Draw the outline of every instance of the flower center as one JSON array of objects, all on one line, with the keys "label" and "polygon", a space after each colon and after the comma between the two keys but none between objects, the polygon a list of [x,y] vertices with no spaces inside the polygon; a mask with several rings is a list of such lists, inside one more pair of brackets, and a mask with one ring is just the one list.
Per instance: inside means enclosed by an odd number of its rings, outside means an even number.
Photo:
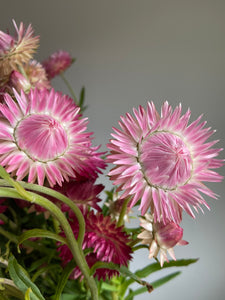
[{"label": "flower center", "polygon": [[46,162],[50,160],[55,160],[65,152],[69,144],[67,134],[65,130],[57,120],[52,117],[48,115],[31,115],[26,118],[21,120],[18,124],[14,131],[15,140],[17,145],[20,150],[24,151],[32,160]]},{"label": "flower center", "polygon": [[168,190],[174,189],[178,186],[185,184],[189,180],[191,176],[193,164],[191,155],[189,149],[183,141],[179,136],[169,132],[156,132],[144,139],[140,147],[140,163],[142,167],[142,170],[147,181],[150,185],[161,188],[165,190],[170,189]]}]

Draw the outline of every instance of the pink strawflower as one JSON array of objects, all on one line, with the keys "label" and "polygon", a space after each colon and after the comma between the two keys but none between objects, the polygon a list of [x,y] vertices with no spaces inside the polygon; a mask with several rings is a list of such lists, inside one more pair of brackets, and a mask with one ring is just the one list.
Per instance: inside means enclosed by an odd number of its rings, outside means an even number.
[{"label": "pink strawflower", "polygon": [[0,31],[0,69],[1,83],[5,77],[9,76],[12,70],[17,70],[19,65],[23,63],[27,63],[31,59],[33,54],[38,46],[39,42],[39,37],[33,35],[33,30],[31,25],[29,25],[26,30],[22,21],[18,29],[17,25],[13,19],[13,23],[16,31],[15,37],[7,33]]},{"label": "pink strawflower", "polygon": [[0,121],[0,163],[13,176],[17,175],[17,180],[21,180],[28,175],[28,181],[33,183],[37,180],[38,184],[43,185],[46,178],[51,187],[56,184],[61,185],[64,180],[68,181],[70,176],[76,178],[77,175],[96,178],[100,168],[105,168],[105,163],[100,157],[101,153],[96,152],[97,147],[91,147],[91,133],[85,132],[87,124],[87,118],[81,118],[79,114],[79,109],[71,98],[58,92],[45,90],[34,89],[27,95],[21,90],[21,95],[14,91],[14,96],[17,102],[17,104],[10,95],[5,94],[5,104],[0,104],[0,110],[4,117]]},{"label": "pink strawflower", "polygon": [[[93,211],[87,212],[84,213],[86,228],[83,245],[83,250],[89,248],[93,248],[93,252],[87,256],[87,261],[90,267],[97,261],[107,262],[111,262],[116,264],[123,265],[127,266],[129,261],[131,260],[131,249],[128,245],[129,239],[128,235],[123,231],[123,227],[117,227],[116,222],[112,220],[109,216],[105,216],[99,212],[95,215]],[[72,255],[69,249],[66,245],[61,245],[58,249],[64,265],[65,264],[72,260]],[[110,278],[114,275],[118,275],[117,271],[103,268],[97,270],[94,275],[96,277],[99,279],[101,278],[106,279],[106,277]],[[71,227],[76,238],[78,236],[79,225],[74,217],[71,221]],[[76,267],[72,275],[74,279],[75,279],[81,276],[81,271]]]},{"label": "pink strawflower", "polygon": [[141,224],[140,224],[144,229],[137,237],[142,240],[142,244],[146,244],[149,245],[149,257],[150,259],[154,257],[156,258],[160,250],[160,263],[162,268],[165,261],[169,262],[167,256],[167,251],[174,260],[176,260],[173,249],[174,245],[185,245],[189,243],[183,240],[182,239],[183,233],[183,229],[177,224],[173,222],[167,222],[165,225],[164,222],[158,222],[154,223],[154,219],[152,215],[146,213],[144,218],[140,218]]},{"label": "pink strawflower", "polygon": [[130,197],[130,207],[134,206],[140,198],[141,202],[140,208],[143,216],[150,207],[156,221],[161,221],[161,215],[163,222],[170,220],[179,224],[182,218],[182,209],[194,217],[191,205],[196,211],[202,205],[210,208],[200,193],[203,193],[213,198],[217,198],[215,194],[202,183],[203,181],[218,182],[222,180],[222,176],[210,169],[218,168],[223,165],[223,161],[215,158],[222,149],[218,149],[210,148],[218,141],[204,142],[215,132],[208,128],[204,128],[205,122],[200,122],[201,116],[195,121],[188,126],[190,114],[190,109],[181,117],[181,105],[177,106],[173,112],[168,102],[164,103],[161,110],[161,117],[157,112],[153,103],[148,103],[147,110],[140,106],[138,110],[133,109],[134,117],[127,113],[125,118],[122,116],[119,124],[121,129],[114,128],[115,133],[111,135],[114,137],[108,147],[112,151],[108,158],[108,162],[117,165],[108,173],[115,185],[119,185],[118,191],[124,191],[122,198]]},{"label": "pink strawflower", "polygon": [[[102,200],[99,198],[99,195],[105,187],[101,184],[95,184],[95,179],[89,179],[85,178],[82,180],[75,180],[71,179],[69,182],[65,182],[61,187],[56,185],[53,189],[63,194],[72,200],[79,208],[84,209],[90,207],[91,207],[99,211],[101,211],[101,207],[97,204]],[[66,205],[62,205],[62,211],[66,212],[70,208]]]},{"label": "pink strawflower", "polygon": [[12,95],[14,94],[13,92],[13,88],[15,88],[19,93],[22,89],[25,93],[28,93],[32,87],[30,82],[28,78],[24,77],[21,73],[15,70],[10,74],[9,84],[11,89],[10,89],[9,93]]},{"label": "pink strawflower", "polygon": [[59,50],[51,55],[49,58],[42,63],[46,71],[49,80],[50,79],[51,79],[63,72],[70,67],[73,62],[73,60],[69,53],[65,51]]},{"label": "pink strawflower", "polygon": [[44,68],[40,63],[35,60],[31,60],[26,64],[24,66],[24,70],[31,85],[31,88],[35,88],[36,87],[39,89],[50,89],[51,87],[50,83],[47,77],[47,75]]}]

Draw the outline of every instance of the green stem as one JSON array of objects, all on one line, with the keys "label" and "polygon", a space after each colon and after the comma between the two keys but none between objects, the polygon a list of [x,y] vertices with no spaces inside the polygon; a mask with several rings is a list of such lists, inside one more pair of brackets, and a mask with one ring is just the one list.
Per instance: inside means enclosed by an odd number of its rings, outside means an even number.
[{"label": "green stem", "polygon": [[124,223],[124,217],[127,211],[127,206],[130,199],[129,197],[125,199],[123,203],[119,218],[118,223],[117,221],[117,226],[119,227],[123,225]]},{"label": "green stem", "polygon": [[62,79],[66,85],[70,92],[72,97],[73,97],[74,100],[77,105],[78,105],[78,100],[70,84],[66,78],[65,77],[63,73],[60,73],[60,75]]},{"label": "green stem", "polygon": [[85,257],[78,244],[74,237],[73,232],[65,216],[58,207],[49,200],[37,194],[24,190],[22,186],[18,187],[19,182],[14,182],[14,187],[16,183],[17,188],[21,191],[21,193],[12,188],[1,187],[0,192],[0,197],[8,197],[15,198],[27,201],[31,203],[35,203],[45,208],[52,213],[52,214],[60,223],[66,236],[68,243],[70,249],[73,255],[75,261],[77,265],[80,269],[91,291],[92,297],[93,300],[98,300],[98,293],[96,284],[93,276],[89,276],[90,272],[89,268],[85,259]]},{"label": "green stem", "polygon": [[17,236],[3,229],[1,225],[0,227],[0,234],[4,236],[9,240],[17,244],[18,244],[19,241]]},{"label": "green stem", "polygon": [[[69,206],[76,216],[79,224],[79,232],[77,240],[79,246],[82,250],[82,245],[84,237],[85,231],[85,221],[83,215],[80,210],[74,202],[64,195],[50,188],[49,188],[35,184],[28,183],[21,181],[17,182],[23,187],[26,189],[47,195],[48,195],[57,199]],[[0,186],[10,186],[8,182],[6,180],[0,179]]]}]

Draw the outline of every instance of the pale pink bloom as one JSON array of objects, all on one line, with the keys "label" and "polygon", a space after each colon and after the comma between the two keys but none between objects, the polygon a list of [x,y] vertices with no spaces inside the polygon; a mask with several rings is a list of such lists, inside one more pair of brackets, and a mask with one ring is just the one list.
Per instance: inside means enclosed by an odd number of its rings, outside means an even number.
[{"label": "pale pink bloom", "polygon": [[211,148],[217,141],[205,142],[215,132],[209,128],[204,128],[205,122],[200,122],[201,116],[195,121],[188,126],[188,122],[191,114],[189,110],[181,117],[181,105],[177,106],[173,112],[168,102],[164,103],[161,110],[161,117],[157,111],[153,103],[148,103],[147,110],[140,106],[138,110],[133,109],[134,117],[127,113],[125,117],[121,116],[121,120],[119,123],[121,129],[114,128],[115,133],[111,134],[114,138],[108,146],[112,153],[108,157],[108,162],[117,165],[108,173],[115,185],[119,185],[117,191],[124,191],[121,198],[130,197],[130,207],[134,206],[141,198],[141,203],[140,208],[143,216],[150,207],[156,221],[160,221],[162,216],[163,223],[167,220],[171,220],[179,224],[182,218],[182,209],[194,217],[191,205],[196,211],[203,205],[209,208],[201,193],[216,199],[215,194],[202,183],[203,181],[218,182],[222,180],[222,176],[211,169],[222,167],[223,161],[215,158],[222,149]]},{"label": "pale pink bloom", "polygon": [[40,63],[35,60],[31,60],[31,61],[24,65],[24,70],[29,81],[31,85],[31,88],[35,88],[36,87],[39,89],[50,89],[51,87],[49,80],[48,80],[46,72],[44,68]]},{"label": "pale pink bloom", "polygon": [[7,87],[7,91],[12,97],[14,93],[13,88],[17,90],[19,94],[22,89],[25,93],[29,93],[30,89],[32,89],[37,88],[41,90],[46,89],[50,89],[51,87],[49,80],[48,80],[44,69],[42,65],[36,61],[32,60],[27,63],[28,64],[23,64],[23,69],[24,73],[22,75],[19,71],[15,70],[11,72],[8,82],[4,86]]},{"label": "pale pink bloom", "polygon": [[65,51],[59,50],[51,55],[49,58],[42,63],[46,71],[49,80],[50,79],[51,79],[63,72],[70,67],[73,61],[73,60],[69,53]]},{"label": "pale pink bloom", "polygon": [[[30,91],[31,87],[31,84],[29,80],[19,72],[15,70],[11,73],[10,77],[9,84],[12,88],[15,88],[19,93],[22,90],[26,93]],[[13,90],[9,91],[12,92],[9,94],[13,94]]]},{"label": "pale pink bloom", "polygon": [[19,65],[23,63],[27,63],[31,59],[33,54],[38,46],[39,42],[39,36],[33,36],[33,30],[31,25],[29,25],[26,30],[22,21],[18,29],[17,25],[13,19],[13,24],[15,28],[16,32],[15,37],[7,33],[0,31],[0,67],[1,83],[3,78],[9,76],[12,70],[17,70]]},{"label": "pale pink bloom", "polygon": [[85,132],[87,124],[87,119],[80,116],[79,111],[79,107],[76,106],[71,98],[58,92],[45,90],[33,89],[27,96],[22,90],[20,95],[14,90],[14,96],[17,102],[8,94],[5,95],[5,104],[0,104],[0,110],[4,118],[0,118],[0,163],[13,176],[17,175],[17,180],[21,180],[28,175],[28,182],[34,182],[37,180],[38,184],[43,185],[45,177],[51,186],[57,184],[61,185],[64,180],[68,181],[70,177],[76,178],[77,176],[90,177],[96,178],[99,169],[105,167],[105,163],[100,157],[103,153],[96,153],[97,148],[91,146],[91,133]]},{"label": "pale pink bloom", "polygon": [[185,245],[189,243],[183,240],[182,239],[183,233],[183,229],[177,224],[173,222],[167,222],[165,225],[164,222],[158,222],[154,223],[154,219],[152,215],[148,214],[145,214],[145,218],[140,218],[141,224],[140,224],[144,229],[137,237],[142,240],[142,244],[146,244],[149,245],[149,258],[156,258],[160,251],[160,264],[162,267],[165,261],[169,262],[167,256],[167,251],[171,257],[176,260],[173,249],[174,245]]}]

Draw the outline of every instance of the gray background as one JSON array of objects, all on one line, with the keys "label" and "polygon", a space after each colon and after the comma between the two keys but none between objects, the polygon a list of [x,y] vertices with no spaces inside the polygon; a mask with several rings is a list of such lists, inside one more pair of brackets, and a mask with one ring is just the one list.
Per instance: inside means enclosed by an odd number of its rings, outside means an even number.
[{"label": "gray background", "polygon": [[[225,85],[225,1],[214,0],[210,1],[181,1],[134,1],[130,0],[98,1],[72,1],[67,0],[59,1],[16,1],[9,0],[1,2],[0,29],[4,31],[8,28],[12,29],[11,19],[15,19],[18,24],[21,20],[27,25],[32,22],[36,34],[41,36],[39,49],[36,58],[41,61],[58,49],[68,50],[78,61],[66,74],[78,95],[82,85],[86,85],[87,93],[86,102],[89,106],[85,114],[90,118],[89,129],[95,132],[95,144],[102,144],[102,150],[106,149],[106,144],[110,138],[111,127],[116,126],[120,116],[140,104],[146,107],[146,101],[153,100],[159,109],[163,101],[167,100],[174,106],[182,102],[184,113],[189,106],[192,111],[192,121],[204,112],[204,119],[208,120],[208,125],[217,130],[213,139],[221,139],[220,147],[224,147],[225,139],[224,131]],[[183,270],[182,275],[149,295],[140,296],[136,299],[200,299],[212,299],[221,300],[225,299],[225,269],[224,258],[225,240],[224,236],[225,222],[224,183],[209,184],[216,193],[222,195],[218,201],[208,199],[212,211],[205,210],[205,216],[201,212],[194,221],[189,216],[185,216],[182,225],[184,229],[184,238],[190,242],[188,246],[175,248],[176,258],[200,257],[199,262]],[[148,264],[147,252],[141,252],[136,255],[132,264],[132,270]],[[56,88],[67,93],[67,90],[59,79],[54,81]],[[102,175],[101,180],[110,188],[109,180]],[[159,277],[159,273],[147,279],[151,281]],[[224,167],[220,173],[224,175]]]}]

